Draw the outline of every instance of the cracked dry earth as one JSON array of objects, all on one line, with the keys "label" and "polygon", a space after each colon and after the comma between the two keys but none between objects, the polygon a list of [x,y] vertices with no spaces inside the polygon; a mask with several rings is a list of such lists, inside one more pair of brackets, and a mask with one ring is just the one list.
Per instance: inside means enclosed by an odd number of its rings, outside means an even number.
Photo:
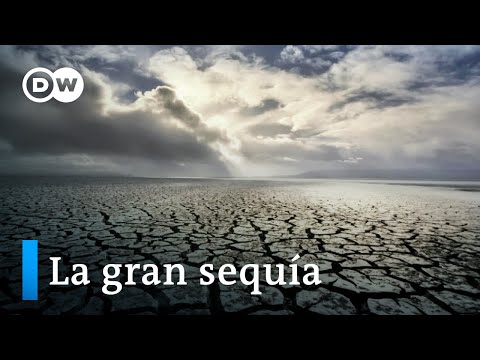
[{"label": "cracked dry earth", "polygon": [[[178,180],[37,178],[28,180],[1,179],[0,188],[0,313],[83,314],[209,314],[230,313],[253,314],[480,314],[480,193],[434,187],[312,181],[291,181]],[[200,286],[198,268],[205,263],[213,263],[216,270],[221,264],[232,263],[238,268],[247,263],[288,265],[296,253],[302,255],[298,263],[316,263],[320,267],[322,284],[315,287],[261,285],[262,296],[251,296],[249,288],[241,284]],[[145,286],[141,284],[142,271],[136,275],[137,286],[124,286],[120,294],[113,296],[102,295],[103,276],[101,268],[108,263],[152,263],[160,265],[167,263],[183,263],[188,286]],[[39,239],[39,301],[21,301],[21,239]],[[91,283],[87,286],[49,286],[52,271],[49,256],[62,256],[64,272],[75,263],[88,264]]]}]

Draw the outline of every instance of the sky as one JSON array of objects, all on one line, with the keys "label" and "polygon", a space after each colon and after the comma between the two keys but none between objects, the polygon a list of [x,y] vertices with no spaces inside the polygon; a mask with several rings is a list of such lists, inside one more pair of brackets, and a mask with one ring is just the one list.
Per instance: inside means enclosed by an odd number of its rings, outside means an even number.
[{"label": "sky", "polygon": [[[480,170],[480,46],[353,46],[349,45],[219,46],[103,46],[0,46],[0,174],[42,174],[120,175],[155,177],[242,177],[283,176],[307,173],[332,174],[339,173],[366,174],[389,170],[393,173],[468,174]],[[22,78],[33,67],[44,67],[53,71],[64,66],[72,67],[81,73],[85,83],[84,93],[73,103],[62,103],[54,100],[44,103],[33,103],[22,92]]]}]

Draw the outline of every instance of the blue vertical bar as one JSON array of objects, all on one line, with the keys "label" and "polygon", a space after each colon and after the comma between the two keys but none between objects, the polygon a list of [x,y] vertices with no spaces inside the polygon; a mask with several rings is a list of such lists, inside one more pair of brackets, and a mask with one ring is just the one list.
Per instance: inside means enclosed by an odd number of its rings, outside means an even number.
[{"label": "blue vertical bar", "polygon": [[38,300],[38,240],[22,240],[22,300]]}]

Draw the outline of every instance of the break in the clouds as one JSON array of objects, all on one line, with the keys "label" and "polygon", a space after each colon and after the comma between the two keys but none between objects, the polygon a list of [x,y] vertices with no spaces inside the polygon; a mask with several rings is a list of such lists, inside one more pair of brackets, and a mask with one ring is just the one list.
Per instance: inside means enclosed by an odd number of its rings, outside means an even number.
[{"label": "break in the clouds", "polygon": [[[0,173],[124,174],[142,176],[254,176],[289,175],[307,172],[354,172],[363,176],[383,170],[444,174],[448,172],[471,173],[480,170],[480,46],[278,46],[4,46],[0,48]],[[85,91],[77,101],[67,104],[54,101],[40,104],[29,101],[21,90],[22,78],[29,69],[39,66],[51,69],[68,66],[78,69],[85,81]]]}]

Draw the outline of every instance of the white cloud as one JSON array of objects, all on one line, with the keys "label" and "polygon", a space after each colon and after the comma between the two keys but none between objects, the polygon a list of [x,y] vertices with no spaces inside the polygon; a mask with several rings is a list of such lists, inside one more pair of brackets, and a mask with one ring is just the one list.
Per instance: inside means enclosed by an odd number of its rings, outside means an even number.
[{"label": "white cloud", "polygon": [[[452,139],[467,144],[469,148],[476,149],[480,128],[471,122],[479,113],[475,100],[480,87],[475,84],[463,84],[449,88],[432,87],[416,95],[409,87],[436,67],[433,54],[449,54],[454,52],[457,57],[473,50],[469,48],[416,49],[379,46],[366,46],[354,48],[322,75],[305,77],[253,59],[216,56],[215,62],[205,69],[201,69],[188,53],[180,48],[161,50],[150,59],[149,70],[161,79],[171,85],[186,102],[203,116],[206,123],[225,131],[232,140],[231,146],[225,150],[237,159],[235,169],[238,174],[251,173],[251,164],[264,162],[269,167],[277,159],[294,164],[292,171],[304,169],[316,155],[319,162],[332,160],[337,161],[365,163],[383,161],[386,166],[403,166],[420,158],[434,158],[439,152],[452,146]],[[376,107],[374,99],[348,102],[341,108],[332,111],[332,106],[362,91],[374,91],[387,92],[396,97],[414,97],[414,101],[399,102],[397,106]],[[281,124],[291,127],[290,132],[258,136],[250,132],[254,124]],[[284,105],[253,117],[242,116],[242,109],[257,106],[267,99],[274,99]],[[288,46],[280,53],[281,60],[299,64],[306,59],[304,55],[305,48]],[[318,151],[327,146],[343,155],[342,159],[336,159],[332,152]],[[295,136],[303,132],[308,132],[322,136]],[[339,49],[322,47],[308,52]],[[404,59],[400,59],[400,54],[410,54]],[[480,154],[478,149],[474,151],[477,158]]]},{"label": "white cloud", "polygon": [[306,58],[305,57],[301,48],[297,46],[295,46],[289,45],[284,48],[280,54],[280,57],[282,61],[292,63],[297,63],[302,61]]},{"label": "white cloud", "polygon": [[[480,48],[469,46],[370,46],[344,47],[331,45],[309,46],[287,46],[278,53],[278,62],[269,62],[255,54],[245,55],[243,46],[169,47],[158,49],[139,47],[51,47],[44,49],[59,61],[75,63],[102,92],[96,99],[104,117],[116,117],[126,124],[129,115],[148,114],[148,120],[175,131],[211,150],[224,162],[233,175],[264,175],[297,173],[330,166],[398,167],[439,166],[444,162],[474,166],[480,159],[480,125],[478,121],[480,114],[480,68],[462,77],[455,76],[456,72],[466,72],[456,62],[468,56],[480,55]],[[115,66],[116,62],[130,60],[138,64],[134,71],[146,76],[151,76],[167,85],[135,93],[137,98],[128,104],[119,100],[123,95],[134,90],[132,86],[101,73],[89,61],[96,58],[103,59],[105,66]],[[34,53],[1,47],[0,62],[14,63],[17,54],[23,67],[38,61]],[[186,169],[191,165],[181,159],[172,158],[177,165]],[[305,66],[312,70],[307,77],[302,70]],[[80,164],[86,159],[79,157],[76,161]],[[97,160],[99,164],[107,163],[106,159]]]},{"label": "white cloud", "polygon": [[[309,46],[296,46],[288,45],[281,51],[280,56],[280,64],[287,65],[298,65],[307,66],[311,67],[315,69],[325,69],[333,63],[327,57],[323,55],[318,55],[318,51],[321,49],[315,47]],[[333,50],[337,48],[336,46],[327,46]],[[333,57],[337,58],[340,56],[338,51],[337,54]],[[319,56],[311,56],[313,55],[317,55]],[[325,46],[321,47],[324,48]]]}]

